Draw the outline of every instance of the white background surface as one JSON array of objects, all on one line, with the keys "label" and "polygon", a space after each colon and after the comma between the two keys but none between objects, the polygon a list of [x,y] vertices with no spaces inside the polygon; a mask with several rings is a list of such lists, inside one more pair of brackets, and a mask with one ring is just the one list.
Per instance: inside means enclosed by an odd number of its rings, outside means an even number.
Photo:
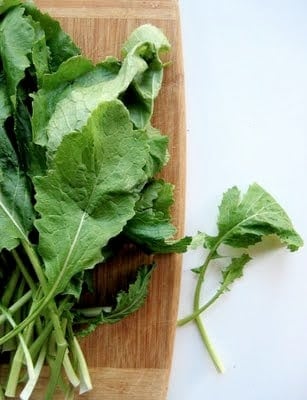
[{"label": "white background surface", "polygon": [[[218,203],[224,190],[235,184],[245,191],[249,184],[256,181],[268,190],[285,208],[302,236],[307,241],[307,5],[303,0],[274,1],[254,0],[216,0],[212,1],[180,0],[185,61],[188,142],[187,153],[188,172],[186,228],[187,234],[194,234],[198,229],[214,234]],[[255,260],[248,266],[242,279],[203,316],[206,327],[226,367],[225,375],[217,374],[204,349],[194,325],[178,328],[168,400],[307,400],[307,247],[296,253],[290,254],[273,243],[274,251],[267,251],[265,246],[260,249]],[[189,268],[197,266],[201,263],[200,254],[191,254],[185,257],[180,306],[180,317],[191,312],[195,279]],[[213,277],[207,284],[207,295],[214,286]]]}]

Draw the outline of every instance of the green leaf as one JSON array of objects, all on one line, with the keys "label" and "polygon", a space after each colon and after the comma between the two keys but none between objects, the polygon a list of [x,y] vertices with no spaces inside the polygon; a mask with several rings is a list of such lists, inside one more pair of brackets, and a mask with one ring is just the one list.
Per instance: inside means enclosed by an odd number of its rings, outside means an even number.
[{"label": "green leaf", "polygon": [[68,34],[63,31],[58,21],[55,20],[47,14],[44,14],[39,10],[32,4],[28,3],[23,3],[23,7],[26,9],[26,13],[32,17],[34,21],[38,22],[45,33],[46,43],[50,51],[50,55],[48,59],[49,67],[51,71],[55,71],[59,68],[60,64],[71,57],[78,55],[80,52],[79,48],[77,47]]},{"label": "green leaf", "polygon": [[148,151],[147,141],[142,132],[133,130],[128,112],[119,100],[101,104],[92,114],[82,132],[76,132],[66,136],[57,151],[52,168],[46,177],[36,178],[35,183],[37,204],[36,209],[41,216],[36,225],[40,235],[39,250],[46,267],[46,274],[50,285],[59,293],[64,290],[73,276],[85,269],[93,267],[96,263],[102,260],[101,250],[111,238],[119,234],[129,219],[133,218],[135,205],[146,179],[143,169],[146,162]]},{"label": "green leaf", "polygon": [[125,60],[121,69],[116,78],[88,86],[80,86],[76,83],[70,86],[69,91],[58,102],[54,112],[49,121],[47,126],[48,146],[50,152],[55,151],[64,136],[73,130],[81,130],[92,112],[103,102],[113,100],[117,98],[121,92],[125,90],[137,72],[144,70],[147,64],[139,57],[133,54]]},{"label": "green leaf", "polygon": [[145,131],[147,135],[148,139],[149,149],[149,155],[145,170],[149,178],[154,177],[157,173],[161,171],[162,169],[167,163],[169,159],[168,146],[168,136],[164,135],[161,135],[160,131],[156,129],[149,125]]},{"label": "green leaf", "polygon": [[[118,60],[110,57],[103,62],[94,66],[92,62],[83,56],[75,56],[62,63],[59,68],[55,73],[45,75],[43,80],[42,87],[34,96],[32,124],[33,126],[33,139],[35,143],[46,146],[48,144],[49,130],[49,121],[56,112],[58,105],[64,99],[74,91],[78,97],[78,88],[80,90],[99,85],[110,80],[114,79],[118,72],[120,67]],[[81,118],[81,114],[76,114],[70,117],[71,119],[75,118],[76,122],[71,122],[73,131],[75,123]],[[81,127],[85,124],[89,114],[79,123]],[[80,102],[81,96],[79,100],[75,99],[81,108],[83,103]],[[62,141],[62,135],[53,140]]]},{"label": "green leaf", "polygon": [[27,240],[27,236],[33,225],[33,208],[31,202],[30,190],[25,176],[19,165],[17,156],[4,127],[5,122],[11,114],[11,106],[6,89],[4,76],[0,74],[0,224],[1,230],[6,233],[0,237],[0,249],[12,249],[18,245],[20,239]]},{"label": "green leaf", "polygon": [[[144,57],[152,57],[152,52],[148,50],[147,44],[151,44],[159,52],[165,52],[169,51],[170,47],[170,43],[160,29],[152,25],[148,24],[144,24],[139,27],[133,31],[123,46],[122,51],[123,56],[125,57],[136,49],[138,49],[139,53]],[[140,47],[140,43],[144,44]]]},{"label": "green leaf", "polygon": [[18,161],[17,156],[4,128],[4,123],[10,112],[9,102],[4,85],[0,85],[0,178],[0,223],[1,231],[6,233],[0,236],[0,251],[4,248],[11,250],[19,244],[20,239],[28,241],[27,236],[33,225],[33,210],[30,193],[27,181],[23,171],[20,168]]},{"label": "green leaf", "polygon": [[200,247],[207,248],[208,246],[207,242],[210,237],[205,233],[199,231],[196,235],[193,236],[191,243],[189,247],[190,250],[195,250]]},{"label": "green leaf", "polygon": [[31,57],[33,64],[35,68],[35,74],[39,84],[40,83],[44,75],[49,72],[49,64],[48,66],[49,58],[49,50],[46,43],[45,31],[44,31],[39,23],[33,20],[29,16],[29,20],[34,30],[35,35],[34,40]]},{"label": "green leaf", "polygon": [[88,326],[86,328],[78,332],[78,336],[86,336],[95,330],[98,325],[105,324],[111,324],[116,323],[137,311],[143,306],[147,297],[149,285],[155,265],[144,265],[138,270],[136,279],[134,283],[130,284],[128,290],[119,292],[116,297],[116,305],[107,311],[102,308],[98,309],[99,314],[95,317],[86,319],[86,315],[88,315],[88,311],[83,314],[81,309],[75,320],[78,324],[80,320]]},{"label": "green leaf", "polygon": [[29,80],[27,79],[21,82],[17,90],[16,107],[14,114],[14,130],[16,141],[16,149],[18,156],[20,166],[27,175],[32,177],[39,175],[44,175],[47,168],[46,156],[44,148],[33,143],[32,138],[31,115],[31,105],[29,105],[29,97],[27,92],[29,84]]},{"label": "green leaf", "polygon": [[32,125],[33,133],[33,140],[37,145],[46,146],[48,141],[47,130],[48,122],[51,116],[55,111],[59,98],[64,97],[69,90],[72,82],[87,72],[91,71],[93,68],[92,62],[83,56],[75,56],[62,63],[57,71],[52,74],[46,74],[43,78],[42,85],[42,89],[33,95],[34,100],[33,105]]},{"label": "green leaf", "polygon": [[185,252],[189,243],[191,242],[191,238],[184,238],[180,240],[173,240],[176,230],[175,226],[171,223],[170,208],[173,203],[173,185],[167,183],[162,180],[157,180],[148,183],[143,190],[140,200],[136,204],[136,214],[127,224],[124,230],[125,235],[134,242],[142,246],[146,251],[160,253]]},{"label": "green leaf", "polygon": [[244,254],[237,258],[232,258],[231,262],[222,272],[222,278],[220,292],[224,292],[228,290],[230,290],[230,285],[237,279],[241,278],[243,275],[243,270],[245,266],[252,258],[247,254]]},{"label": "green leaf", "polygon": [[[162,85],[164,65],[160,58],[160,54],[170,50],[170,45],[167,39],[159,29],[151,25],[147,24],[141,26],[134,31],[128,39],[123,48],[123,54],[127,56],[131,52],[138,48],[140,56],[146,60],[148,67],[145,71],[137,74],[129,88],[123,97],[123,101],[129,110],[132,120],[136,127],[143,128],[147,126],[152,116],[154,101],[158,94]],[[138,45],[143,42],[143,46]]]},{"label": "green leaf", "polygon": [[21,4],[21,1],[19,0],[1,0],[0,3],[0,15],[4,14],[7,10],[17,5]]},{"label": "green leaf", "polygon": [[10,101],[7,91],[7,86],[5,76],[2,74],[0,74],[0,126],[3,126],[7,118],[11,115],[12,111],[12,107]]},{"label": "green leaf", "polygon": [[241,198],[239,190],[235,187],[228,190],[224,195],[219,210],[218,224],[219,234],[215,237],[211,237],[208,243],[210,249],[218,246],[223,243],[235,247],[240,247],[245,248],[256,243],[261,241],[264,236],[274,234],[278,236],[281,242],[287,246],[292,252],[302,246],[303,242],[301,238],[294,229],[292,224],[287,214],[271,195],[257,184],[253,184],[249,188],[246,194]]},{"label": "green leaf", "polygon": [[[66,86],[64,91],[60,91],[56,95],[51,97],[52,106],[44,120],[43,126],[40,126],[40,131],[45,131],[48,142],[48,146],[50,154],[56,150],[64,136],[74,130],[81,130],[84,125],[91,114],[102,102],[116,99],[124,92],[135,78],[146,71],[149,67],[146,61],[151,54],[155,53],[156,49],[153,43],[139,41],[137,45],[130,51],[127,54],[115,76],[113,67],[112,75],[108,69],[105,75],[98,81],[92,79],[92,72],[88,78],[84,75],[81,80],[77,79]],[[49,102],[48,89],[43,85],[43,94]],[[111,63],[109,59],[104,62],[109,68],[110,64],[114,67],[114,58]],[[33,123],[34,131],[34,138],[42,136],[36,132],[36,125]],[[105,65],[102,64],[96,68],[101,68]],[[41,98],[35,103],[41,102]],[[34,120],[36,112],[34,108]]]},{"label": "green leaf", "polygon": [[24,16],[24,9],[19,7],[11,10],[6,14],[0,25],[0,53],[7,81],[8,93],[14,105],[16,101],[16,88],[25,75],[25,69],[30,66],[30,61],[28,56],[32,49],[34,38],[34,30],[30,22]]}]

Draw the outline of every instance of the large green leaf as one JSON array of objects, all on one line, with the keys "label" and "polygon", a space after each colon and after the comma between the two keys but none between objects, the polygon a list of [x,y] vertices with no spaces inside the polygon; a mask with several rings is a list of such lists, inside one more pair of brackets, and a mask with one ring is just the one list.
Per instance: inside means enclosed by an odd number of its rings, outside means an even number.
[{"label": "large green leaf", "polygon": [[58,149],[52,167],[47,176],[35,179],[37,209],[42,218],[35,222],[40,235],[39,244],[39,251],[44,261],[47,277],[50,285],[56,293],[63,291],[73,276],[87,268],[91,268],[102,259],[101,248],[105,246],[111,238],[119,234],[129,219],[133,218],[135,203],[139,196],[139,192],[147,179],[143,169],[147,160],[148,148],[146,137],[141,131],[133,131],[128,112],[121,102],[117,101],[102,103],[93,113],[82,131],[66,135]]},{"label": "large green leaf", "polygon": [[[117,98],[125,92],[134,79],[139,79],[150,67],[148,61],[155,57],[157,50],[154,42],[148,42],[149,37],[143,38],[142,36],[135,46],[127,53],[125,58],[121,65],[113,59],[108,59],[103,63],[97,66],[97,70],[103,72],[98,79],[93,79],[94,73],[90,70],[88,74],[84,74],[72,81],[67,82],[67,78],[63,77],[62,81],[64,85],[61,90],[56,92],[54,87],[50,88],[47,81],[43,84],[42,91],[38,93],[34,103],[33,128],[35,141],[37,142],[43,138],[47,141],[48,148],[51,153],[56,150],[64,136],[74,130],[81,130],[94,109],[98,107],[101,102],[113,100]],[[45,102],[50,101],[51,105],[43,117],[43,123],[38,127],[35,121],[39,119],[42,109],[40,105],[44,101],[42,97],[46,99]],[[155,84],[154,94],[157,94],[158,88]],[[73,65],[70,72],[74,73]],[[151,99],[156,96],[151,95]],[[53,80],[52,76],[49,80]]]},{"label": "large green leaf", "polygon": [[101,103],[115,99],[127,88],[133,78],[138,72],[146,69],[146,64],[141,58],[132,53],[125,61],[118,75],[113,79],[99,82],[99,83],[87,86],[80,86],[77,82],[69,86],[66,92],[56,104],[55,110],[50,119],[47,126],[48,147],[51,152],[56,150],[64,136],[74,130],[82,129],[90,115]]}]

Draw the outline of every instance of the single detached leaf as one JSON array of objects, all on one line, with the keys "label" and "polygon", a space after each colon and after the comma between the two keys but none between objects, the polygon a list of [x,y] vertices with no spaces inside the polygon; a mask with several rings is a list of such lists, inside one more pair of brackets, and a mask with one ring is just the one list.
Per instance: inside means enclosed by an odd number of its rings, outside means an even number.
[{"label": "single detached leaf", "polygon": [[154,268],[154,265],[143,265],[138,271],[136,279],[134,283],[130,284],[128,290],[119,292],[116,297],[116,304],[107,310],[105,308],[95,309],[95,314],[98,310],[99,314],[94,317],[86,319],[84,316],[90,314],[87,312],[83,314],[81,309],[75,321],[79,323],[80,320],[87,325],[85,329],[77,333],[80,336],[86,336],[95,330],[98,325],[105,324],[111,324],[116,323],[140,309],[144,304],[147,297],[149,284],[151,279]]},{"label": "single detached leaf", "polygon": [[140,245],[146,250],[150,252],[164,253],[179,252],[185,252],[192,238],[184,238],[180,240],[173,240],[176,230],[171,221],[170,208],[173,203],[173,185],[160,180],[150,182],[143,190],[141,197],[136,206],[136,214],[127,224],[124,230],[125,235],[131,240]]},{"label": "single detached leaf", "polygon": [[231,262],[222,272],[222,276],[223,278],[221,282],[221,287],[220,291],[223,292],[227,290],[230,290],[230,285],[237,279],[241,278],[243,276],[243,272],[245,265],[252,259],[248,254],[244,254],[237,258],[232,258]]},{"label": "single detached leaf", "polygon": [[294,229],[290,219],[286,213],[273,197],[257,184],[253,184],[249,188],[246,194],[241,198],[239,190],[235,187],[228,190],[224,195],[219,210],[218,224],[219,234],[215,237],[211,237],[207,242],[211,249],[223,243],[235,247],[240,247],[245,248],[256,243],[261,241],[264,236],[271,234],[277,235],[282,243],[286,245],[292,252],[302,246],[303,242],[301,238]]},{"label": "single detached leaf", "polygon": [[50,285],[58,293],[65,290],[71,278],[85,269],[93,267],[96,263],[102,260],[102,249],[112,237],[117,236],[134,214],[135,203],[146,180],[146,175],[143,170],[147,158],[148,148],[146,138],[142,132],[133,130],[128,112],[121,102],[117,101],[103,103],[94,111],[82,131],[67,135],[59,147],[51,169],[46,177],[36,178],[35,183],[37,204],[36,209],[42,217],[35,222],[39,233],[39,251],[44,261],[47,277]]},{"label": "single detached leaf", "polygon": [[14,105],[16,101],[16,89],[18,84],[23,78],[25,74],[25,69],[30,66],[30,61],[28,56],[31,52],[35,36],[33,27],[29,21],[24,15],[24,8],[18,7],[8,11],[0,25],[0,53],[4,71],[6,75],[8,89],[8,93]]}]

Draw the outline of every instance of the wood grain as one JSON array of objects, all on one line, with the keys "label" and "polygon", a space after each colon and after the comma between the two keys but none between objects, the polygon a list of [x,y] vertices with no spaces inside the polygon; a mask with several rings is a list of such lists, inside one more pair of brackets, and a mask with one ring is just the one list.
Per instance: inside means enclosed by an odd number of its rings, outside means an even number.
[{"label": "wood grain", "polygon": [[[97,61],[109,55],[119,55],[121,46],[131,32],[138,26],[144,23],[152,23],[163,30],[172,44],[172,50],[168,57],[173,63],[166,69],[163,87],[155,106],[154,125],[171,138],[169,147],[171,161],[162,176],[176,185],[173,213],[174,221],[178,228],[179,235],[183,234],[185,183],[185,116],[183,74],[178,5],[176,0],[147,1],[135,0],[130,1],[118,0],[37,0],[37,5],[58,19],[66,31],[70,34],[86,55]],[[176,255],[156,258],[158,268],[154,274],[149,297],[145,306],[137,313],[115,325],[101,327],[92,335],[81,342],[94,377],[94,390],[83,398],[91,400],[97,399],[114,400],[162,400],[166,398],[167,386],[172,355],[179,294],[181,267],[181,257]],[[128,246],[115,262],[98,268],[96,274],[97,295],[88,302],[104,305],[117,290],[126,286],[137,265],[146,262],[147,258],[132,247]],[[32,399],[44,399],[39,390]],[[43,381],[40,387],[44,387]]]}]

